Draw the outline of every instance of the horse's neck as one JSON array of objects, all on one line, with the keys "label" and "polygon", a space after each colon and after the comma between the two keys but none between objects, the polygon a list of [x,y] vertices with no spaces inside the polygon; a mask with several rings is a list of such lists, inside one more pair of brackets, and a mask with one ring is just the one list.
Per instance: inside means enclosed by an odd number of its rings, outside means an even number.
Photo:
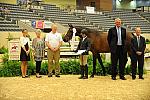
[{"label": "horse's neck", "polygon": [[90,37],[90,34],[89,33],[85,36]]},{"label": "horse's neck", "polygon": [[93,39],[93,37],[96,37],[94,33],[89,33],[88,32],[87,37]]}]

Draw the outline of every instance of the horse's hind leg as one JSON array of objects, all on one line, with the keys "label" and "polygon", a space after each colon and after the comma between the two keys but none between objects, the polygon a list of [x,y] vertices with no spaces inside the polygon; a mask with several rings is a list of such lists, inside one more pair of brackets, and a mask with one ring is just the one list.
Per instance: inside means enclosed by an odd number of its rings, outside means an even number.
[{"label": "horse's hind leg", "polygon": [[103,71],[103,75],[106,76],[106,73],[105,68],[103,64],[102,60],[100,56],[100,54],[96,54],[98,55],[98,60],[101,66]]},{"label": "horse's hind leg", "polygon": [[89,77],[94,78],[94,76],[96,73],[96,63],[97,55],[94,55],[93,53],[93,72],[91,76]]}]

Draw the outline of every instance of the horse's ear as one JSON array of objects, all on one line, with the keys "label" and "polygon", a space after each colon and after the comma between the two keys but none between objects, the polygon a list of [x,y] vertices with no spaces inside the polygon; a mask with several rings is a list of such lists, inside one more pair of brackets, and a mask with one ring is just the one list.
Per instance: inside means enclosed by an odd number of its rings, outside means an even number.
[{"label": "horse's ear", "polygon": [[73,28],[73,25],[72,24],[68,24],[69,27],[72,28]]}]

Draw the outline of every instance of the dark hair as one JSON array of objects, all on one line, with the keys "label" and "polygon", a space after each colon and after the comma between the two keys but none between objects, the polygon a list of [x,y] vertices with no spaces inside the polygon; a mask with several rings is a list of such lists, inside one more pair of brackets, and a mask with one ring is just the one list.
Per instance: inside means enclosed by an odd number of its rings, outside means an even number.
[{"label": "dark hair", "polygon": [[22,29],[22,32],[27,31],[27,29]]},{"label": "dark hair", "polygon": [[85,29],[83,29],[82,28],[81,33],[87,35],[88,31]]},{"label": "dark hair", "polygon": [[68,24],[70,28],[74,28],[72,24]]}]

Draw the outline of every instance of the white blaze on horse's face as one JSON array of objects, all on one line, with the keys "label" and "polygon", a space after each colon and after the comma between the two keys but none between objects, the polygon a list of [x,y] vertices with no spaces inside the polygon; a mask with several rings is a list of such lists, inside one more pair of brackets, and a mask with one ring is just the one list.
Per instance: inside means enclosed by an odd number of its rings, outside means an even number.
[{"label": "white blaze on horse's face", "polygon": [[75,27],[74,29],[73,27],[73,37],[75,37],[76,32],[77,32]]},{"label": "white blaze on horse's face", "polygon": [[73,35],[71,41],[74,42],[75,40],[75,35],[77,31],[76,32],[76,28],[71,29],[73,30]]}]

